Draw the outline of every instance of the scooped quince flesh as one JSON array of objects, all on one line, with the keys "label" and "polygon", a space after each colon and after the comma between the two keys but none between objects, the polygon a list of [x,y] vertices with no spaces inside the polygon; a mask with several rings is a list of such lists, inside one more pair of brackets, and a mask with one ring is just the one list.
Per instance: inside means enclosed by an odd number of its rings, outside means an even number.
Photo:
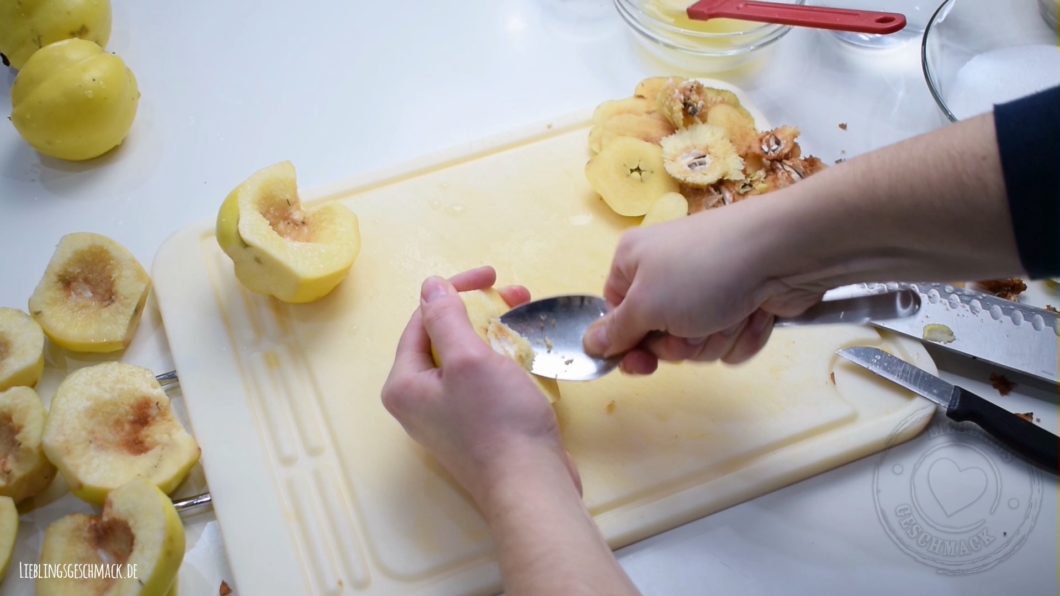
[{"label": "scooped quince flesh", "polygon": [[669,192],[660,197],[649,209],[642,220],[641,225],[643,227],[671,221],[682,218],[688,215],[688,201],[681,193]]},{"label": "scooped quince flesh", "polygon": [[12,122],[23,138],[38,151],[44,155],[67,160],[86,160],[102,155],[120,144],[128,134],[136,114],[140,95],[136,78],[120,57],[106,52],[94,42],[74,38],[55,42],[35,52],[21,69],[12,88]]},{"label": "scooped quince flesh", "polygon": [[[467,311],[469,320],[476,333],[496,352],[515,360],[520,366],[529,371],[535,355],[529,341],[500,321],[500,316],[512,309],[498,292],[493,288],[459,293]],[[556,402],[560,397],[559,388],[556,380],[530,374],[530,377],[544,394],[550,402]],[[432,357],[436,366],[441,366],[441,360],[432,345]]]},{"label": "scooped quince flesh", "polygon": [[44,347],[44,335],[39,325],[28,315],[16,309],[8,308],[0,308],[0,391],[16,386],[35,386],[42,374],[44,365],[43,353]]},{"label": "scooped quince flesh", "polygon": [[319,299],[331,292],[347,275],[360,251],[360,234],[357,216],[340,203],[329,203],[312,210],[303,208],[297,192],[295,169],[291,163],[285,161],[266,168],[253,175],[229,194],[219,212],[216,225],[216,237],[222,249],[234,262],[236,276],[243,285],[254,292],[271,296],[288,303],[304,303]]},{"label": "scooped quince flesh", "polygon": [[14,387],[0,393],[0,490],[0,495],[11,498],[17,502],[38,494],[50,484],[56,473],[56,469],[45,456],[42,445],[43,435],[46,417],[42,401],[34,389],[27,387]]},{"label": "scooped quince flesh", "polygon": [[109,492],[137,478],[147,479],[166,493],[170,493],[182,482],[199,458],[200,450],[195,440],[183,427],[173,412],[169,399],[150,371],[130,364],[107,362],[77,370],[64,378],[52,400],[44,431],[43,444],[48,459],[54,463],[75,495],[91,503],[101,504]]},{"label": "scooped quince flesh", "polygon": [[91,233],[73,233],[62,238],[42,278],[29,301],[29,311],[52,342],[67,349],[80,352],[112,352],[121,350],[128,346],[139,323],[150,288],[150,277],[133,255],[120,244],[102,235]]},{"label": "scooped quince flesh", "polygon": [[111,30],[111,8],[109,0],[2,0],[0,4],[0,53],[4,54],[13,68],[21,68],[34,52],[51,43],[70,38],[86,39],[106,48]]},{"label": "scooped quince flesh", "polygon": [[117,488],[108,495],[100,516],[75,514],[60,518],[47,527],[41,549],[40,563],[51,565],[75,564],[116,565],[127,577],[115,578],[53,577],[37,581],[37,596],[103,595],[108,596],[163,596],[169,593],[176,580],[185,553],[185,535],[181,521],[170,499],[149,481],[136,480]]},{"label": "scooped quince flesh", "polygon": [[0,581],[4,578],[9,567],[16,540],[19,523],[19,516],[13,500],[9,497],[0,497]]}]

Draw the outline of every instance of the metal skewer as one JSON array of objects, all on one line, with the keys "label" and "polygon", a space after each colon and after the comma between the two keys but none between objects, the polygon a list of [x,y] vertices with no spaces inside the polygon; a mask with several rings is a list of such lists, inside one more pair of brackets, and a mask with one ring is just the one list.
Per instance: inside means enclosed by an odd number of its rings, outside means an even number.
[{"label": "metal skewer", "polygon": [[[206,507],[212,505],[212,497],[210,493],[206,492],[186,498],[173,501],[174,508],[181,514],[193,512]],[[179,379],[175,370],[166,372],[155,376],[161,386],[166,386],[179,383]]]}]

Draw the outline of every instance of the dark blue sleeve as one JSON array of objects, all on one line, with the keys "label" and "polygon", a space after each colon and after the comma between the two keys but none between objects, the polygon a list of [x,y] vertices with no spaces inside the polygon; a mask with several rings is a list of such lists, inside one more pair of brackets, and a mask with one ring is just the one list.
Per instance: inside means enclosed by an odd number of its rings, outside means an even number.
[{"label": "dark blue sleeve", "polygon": [[997,105],[994,111],[995,125],[1005,185],[1021,262],[1030,277],[1037,278],[1060,275],[1060,169],[1060,86],[1009,103]]}]

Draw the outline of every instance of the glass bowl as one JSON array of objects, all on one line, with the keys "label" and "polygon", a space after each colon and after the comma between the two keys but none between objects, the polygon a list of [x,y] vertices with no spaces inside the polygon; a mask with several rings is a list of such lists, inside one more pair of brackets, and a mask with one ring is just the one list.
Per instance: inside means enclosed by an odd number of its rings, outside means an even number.
[{"label": "glass bowl", "polygon": [[936,10],[925,30],[921,52],[923,73],[932,95],[945,118],[953,122],[993,110],[993,106],[1060,84],[1060,50],[1054,23],[1048,22],[1044,10],[1040,9],[1038,0],[947,0]]},{"label": "glass bowl", "polygon": [[[663,61],[694,72],[716,72],[740,67],[753,58],[763,56],[763,50],[787,34],[792,27],[727,19],[716,19],[705,22],[689,20],[682,10],[694,0],[613,0],[616,8],[640,45],[650,54]],[[804,4],[806,0],[779,0],[791,4]]]}]

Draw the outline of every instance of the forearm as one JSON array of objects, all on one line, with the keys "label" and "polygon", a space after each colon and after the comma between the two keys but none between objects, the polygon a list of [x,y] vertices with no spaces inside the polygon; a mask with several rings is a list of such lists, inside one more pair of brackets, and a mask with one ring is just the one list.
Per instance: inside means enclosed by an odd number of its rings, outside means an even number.
[{"label": "forearm", "polygon": [[1023,272],[1013,234],[992,117],[987,115],[862,156],[826,170],[788,189],[788,196],[773,197],[776,217],[786,221],[787,249],[794,255],[776,275],[792,285],[809,285],[822,288],[862,281],[887,280],[978,279],[1016,275]]},{"label": "forearm", "polygon": [[497,458],[505,467],[491,472],[492,478],[478,502],[490,526],[498,551],[507,594],[633,594],[637,591],[615,559],[585,507],[560,454],[531,447]]}]

